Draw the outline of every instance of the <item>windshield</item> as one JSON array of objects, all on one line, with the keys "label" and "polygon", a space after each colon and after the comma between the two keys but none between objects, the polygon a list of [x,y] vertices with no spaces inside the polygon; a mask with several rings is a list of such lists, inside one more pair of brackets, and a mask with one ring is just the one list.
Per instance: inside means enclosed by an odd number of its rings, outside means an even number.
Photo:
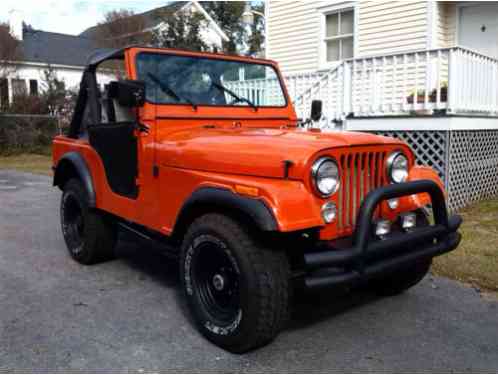
[{"label": "windshield", "polygon": [[207,58],[149,53],[142,53],[137,56],[137,79],[146,82],[146,98],[148,102],[159,104],[174,104],[226,106],[281,107],[286,106],[286,100],[279,79],[273,66],[254,63]]}]

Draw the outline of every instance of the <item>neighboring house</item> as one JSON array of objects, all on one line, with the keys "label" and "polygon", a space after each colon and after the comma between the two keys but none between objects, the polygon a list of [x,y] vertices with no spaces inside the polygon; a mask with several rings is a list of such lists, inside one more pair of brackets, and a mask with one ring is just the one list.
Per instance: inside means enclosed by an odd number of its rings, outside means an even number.
[{"label": "neighboring house", "polygon": [[[141,34],[164,30],[167,26],[167,23],[159,20],[173,16],[179,12],[185,12],[196,13],[202,15],[204,21],[201,25],[200,36],[206,44],[211,50],[222,50],[222,42],[227,42],[229,38],[202,6],[200,1],[175,1],[165,6],[157,8],[132,16],[140,19],[139,24],[142,24],[143,30],[136,33],[139,38]],[[86,30],[79,35],[83,37],[94,38],[98,37],[103,26],[97,25]],[[135,36],[129,34],[124,37],[128,37]]]},{"label": "neighboring house", "polygon": [[17,24],[11,20],[10,24],[11,32],[20,42],[19,47],[22,61],[8,62],[13,68],[8,70],[8,76],[0,79],[0,100],[8,100],[12,103],[13,97],[27,93],[37,95],[43,88],[44,73],[50,67],[55,71],[58,78],[64,81],[67,88],[78,88],[86,60],[98,47],[93,40],[70,35],[35,30],[25,26],[20,18],[16,17]]},{"label": "neighboring house", "polygon": [[[57,77],[65,82],[66,88],[71,89],[78,89],[81,76],[89,56],[101,49],[101,43],[95,40],[99,26],[91,27],[78,36],[34,30],[24,24],[21,12],[11,10],[9,22],[11,32],[20,42],[22,61],[9,62],[15,69],[9,70],[9,75],[5,78],[0,78],[0,103],[8,99],[11,103],[14,95],[27,93],[36,95],[41,90],[45,71],[50,67],[56,72]],[[173,2],[165,6],[140,14],[144,20],[144,32],[148,32],[166,27],[165,23],[157,20],[157,15],[174,14],[179,11],[199,12],[206,20],[200,29],[205,42],[209,46],[220,49],[223,41],[229,40],[226,35],[197,1],[183,1],[181,2]],[[103,85],[116,78],[114,74],[103,72],[97,76],[100,85]]]},{"label": "neighboring house", "polygon": [[410,143],[415,150],[419,162],[433,165],[444,179],[450,194],[451,208],[458,208],[471,201],[498,195],[498,2],[386,1],[291,1],[266,0],[267,57],[279,62],[299,116],[308,117],[312,99],[321,99],[324,106],[324,118],[317,126],[327,129],[368,131],[400,137]]}]

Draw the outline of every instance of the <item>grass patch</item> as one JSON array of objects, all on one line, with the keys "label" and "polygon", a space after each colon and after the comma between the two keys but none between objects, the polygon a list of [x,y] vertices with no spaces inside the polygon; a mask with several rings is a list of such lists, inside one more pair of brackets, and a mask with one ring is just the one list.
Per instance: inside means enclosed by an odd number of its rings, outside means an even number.
[{"label": "grass patch", "polygon": [[0,169],[9,169],[38,174],[48,175],[52,175],[52,158],[50,155],[40,154],[19,154],[21,155],[0,156]]},{"label": "grass patch", "polygon": [[498,199],[478,203],[465,209],[460,212],[464,220],[461,228],[461,232],[463,237],[461,244],[456,250],[448,254],[435,258],[432,270],[434,274],[451,278],[494,292],[498,292]]}]

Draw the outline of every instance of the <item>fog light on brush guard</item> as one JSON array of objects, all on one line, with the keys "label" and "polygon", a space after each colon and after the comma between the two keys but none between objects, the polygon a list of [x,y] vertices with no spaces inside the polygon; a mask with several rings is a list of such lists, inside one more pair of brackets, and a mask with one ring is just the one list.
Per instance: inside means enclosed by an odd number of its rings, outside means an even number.
[{"label": "fog light on brush guard", "polygon": [[381,238],[382,238],[387,235],[391,232],[391,222],[388,220],[380,220],[376,222],[375,235]]},{"label": "fog light on brush guard", "polygon": [[401,217],[402,228],[406,231],[408,231],[416,227],[416,214],[414,213],[406,213],[405,215],[404,213]]}]

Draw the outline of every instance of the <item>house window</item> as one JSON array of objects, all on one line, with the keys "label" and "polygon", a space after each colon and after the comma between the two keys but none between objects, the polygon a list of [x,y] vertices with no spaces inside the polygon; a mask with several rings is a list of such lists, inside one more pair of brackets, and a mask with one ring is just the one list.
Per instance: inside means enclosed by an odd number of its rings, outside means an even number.
[{"label": "house window", "polygon": [[29,83],[29,91],[30,95],[34,96],[38,96],[38,81],[36,80],[30,80]]},{"label": "house window", "polygon": [[325,14],[325,33],[324,38],[326,62],[331,62],[346,59],[353,57],[354,47],[354,10],[345,10],[329,14]]},{"label": "house window", "polygon": [[8,79],[4,78],[0,78],[0,108],[5,108],[8,106],[9,96],[9,90]]},{"label": "house window", "polygon": [[27,91],[26,83],[25,80],[21,79],[12,79],[12,83],[13,97],[23,96],[26,95]]}]

